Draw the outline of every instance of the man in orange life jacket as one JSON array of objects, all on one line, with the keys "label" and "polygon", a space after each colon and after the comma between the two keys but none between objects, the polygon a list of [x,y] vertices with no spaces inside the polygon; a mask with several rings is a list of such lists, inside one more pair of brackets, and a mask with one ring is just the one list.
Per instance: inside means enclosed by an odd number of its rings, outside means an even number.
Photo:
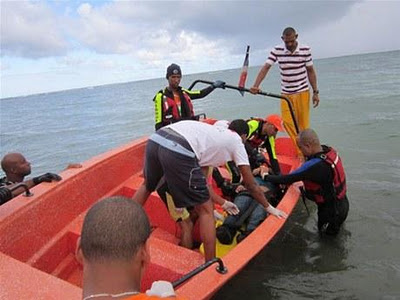
[{"label": "man in orange life jacket", "polygon": [[299,181],[303,181],[305,190],[306,197],[315,202],[318,207],[318,228],[320,232],[324,232],[329,235],[336,235],[339,231],[340,227],[347,217],[349,209],[349,202],[346,195],[346,180],[343,166],[341,160],[336,151],[332,148],[321,144],[317,135],[312,129],[306,129],[298,134],[298,144],[300,149],[307,160],[301,167],[287,175],[276,176],[274,175],[265,175],[264,179],[273,183],[288,184]]},{"label": "man in orange life jacket", "polygon": [[196,90],[194,91],[183,89],[180,85],[182,74],[180,66],[176,64],[171,64],[167,69],[166,75],[169,85],[165,89],[158,92],[153,99],[155,106],[155,129],[157,130],[166,125],[182,120],[196,119],[194,114],[193,107],[191,100],[202,98],[208,95],[216,88],[224,88],[225,82],[218,80],[208,87],[201,90]]}]

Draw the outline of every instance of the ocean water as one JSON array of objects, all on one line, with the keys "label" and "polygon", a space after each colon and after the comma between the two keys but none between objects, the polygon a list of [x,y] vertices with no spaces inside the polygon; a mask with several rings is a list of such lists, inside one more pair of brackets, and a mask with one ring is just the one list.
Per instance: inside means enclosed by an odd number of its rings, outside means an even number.
[{"label": "ocean water", "polygon": [[[301,201],[282,230],[266,248],[241,272],[215,295],[214,299],[348,299],[400,299],[400,79],[400,51],[315,60],[321,102],[319,107],[311,110],[311,125],[318,133],[322,142],[334,146],[342,157],[347,175],[350,204],[350,213],[342,231],[336,239],[321,238],[316,232],[316,210],[312,203],[308,202],[310,217]],[[0,157],[9,152],[21,152],[32,162],[33,176],[46,172],[60,172],[69,163],[81,162],[129,141],[153,133],[153,95],[166,85],[166,80],[162,78],[146,81],[117,84],[0,100]],[[279,113],[280,107],[277,99],[245,94],[243,98],[237,91],[217,89],[205,99],[193,101],[196,113],[205,112],[208,116],[223,119],[246,118],[253,116],[263,117],[271,113]],[[239,80],[240,68],[209,73],[185,75],[181,84],[187,88],[195,79],[222,80],[235,86]],[[262,85],[263,90],[279,94],[279,73],[276,65]],[[248,87],[252,84],[260,67],[250,67],[248,78]]]}]

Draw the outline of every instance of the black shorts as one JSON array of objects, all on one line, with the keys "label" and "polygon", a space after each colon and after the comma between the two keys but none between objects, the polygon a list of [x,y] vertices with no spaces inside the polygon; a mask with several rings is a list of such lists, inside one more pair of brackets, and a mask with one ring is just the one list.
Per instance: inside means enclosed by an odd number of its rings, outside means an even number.
[{"label": "black shorts", "polygon": [[[186,140],[180,135],[168,128],[162,128],[151,136],[146,146],[146,156],[144,170],[144,175],[146,179],[146,187],[148,191],[154,191],[162,177],[164,176],[175,205],[177,208],[196,206],[207,201],[210,197],[205,176],[202,171],[192,149]],[[165,145],[153,141],[154,135],[158,135],[157,140],[160,140],[160,136],[165,139]],[[184,150],[182,153],[182,146],[189,154],[191,153],[192,157],[185,155]],[[170,145],[167,149],[166,144]]]}]

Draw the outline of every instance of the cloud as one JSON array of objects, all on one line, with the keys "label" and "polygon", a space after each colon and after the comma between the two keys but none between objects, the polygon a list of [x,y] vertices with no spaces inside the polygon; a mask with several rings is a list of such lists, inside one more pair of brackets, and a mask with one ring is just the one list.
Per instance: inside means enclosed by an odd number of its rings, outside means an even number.
[{"label": "cloud", "polygon": [[[3,93],[7,95],[25,94],[33,91],[24,92],[20,82],[25,81],[35,82],[34,91],[51,90],[73,87],[163,77],[166,66],[173,62],[181,64],[184,74],[236,68],[242,64],[246,45],[251,45],[250,66],[257,66],[264,62],[271,48],[281,42],[280,38],[283,28],[293,26],[299,33],[299,40],[311,46],[315,58],[400,49],[400,40],[396,38],[400,20],[397,13],[400,9],[400,1],[110,1],[106,0],[70,1],[59,0],[51,1],[1,1],[1,64]],[[18,83],[13,83],[20,74]]]},{"label": "cloud", "polygon": [[36,58],[62,55],[66,53],[67,49],[67,44],[57,23],[56,17],[52,11],[43,3],[38,2],[12,1],[1,2],[1,54],[10,56]]},{"label": "cloud", "polygon": [[89,16],[92,10],[92,6],[88,3],[83,3],[85,4],[80,5],[77,10],[78,14],[81,16],[86,17],[84,16]]},{"label": "cloud", "polygon": [[343,17],[354,2],[342,1],[304,1],[298,2],[286,1],[117,1],[104,3],[89,2],[80,4],[76,9],[76,14],[71,13],[71,7],[65,7],[63,14],[58,13],[61,20],[57,22],[55,8],[41,2],[8,2],[3,5],[2,38],[5,54],[32,58],[65,54],[67,50],[72,51],[84,47],[99,54],[116,54],[137,56],[139,58],[156,58],[149,64],[158,64],[161,50],[163,58],[172,59],[178,53],[183,56],[196,59],[199,52],[204,54],[223,57],[242,54],[246,45],[251,44],[253,52],[262,51],[278,42],[283,28],[290,25],[301,31],[306,31]]},{"label": "cloud", "polygon": [[251,45],[252,58],[253,62],[262,63],[265,59],[267,49],[280,42],[280,36],[284,27],[293,26],[300,32],[305,32],[343,18],[355,2],[341,1],[303,1],[299,2],[287,1],[146,1],[138,2],[118,1],[94,7],[87,3],[82,4],[77,8],[78,17],[71,21],[70,34],[82,45],[98,53],[128,55],[152,66],[159,66],[173,60],[190,61],[192,66],[196,65],[196,61],[203,61],[203,69],[200,65],[195,69],[201,71],[205,68],[204,59],[221,68],[229,68],[233,66],[227,63],[242,55],[247,44]]},{"label": "cloud", "polygon": [[[178,11],[174,9],[173,17],[179,15],[179,27],[183,27],[203,34],[210,37],[223,37],[235,40],[238,45],[244,41],[250,43],[254,49],[265,48],[265,45],[274,45],[279,40],[281,33],[285,27],[290,26],[294,27],[299,31],[305,31],[319,26],[324,23],[338,19],[345,15],[354,2],[342,1],[301,1],[297,2],[293,1],[219,1],[215,2],[184,2],[179,6]],[[233,51],[242,51],[242,47]]]},{"label": "cloud", "polygon": [[2,62],[0,62],[0,71],[4,71],[10,69],[10,64]]},{"label": "cloud", "polygon": [[[254,49],[265,48],[265,44],[274,44],[279,38],[284,26],[291,25],[305,31],[331,20],[333,21],[345,15],[354,2],[332,2],[303,1],[298,3],[291,1],[184,1],[177,2],[163,1],[130,2],[121,1],[107,4],[94,8],[88,3],[83,4],[77,9],[81,18],[76,21],[73,35],[82,43],[101,53],[131,53],[144,44],[153,44],[152,39],[167,32],[171,43],[165,45],[161,39],[159,47],[165,47],[164,52],[168,53],[174,49],[173,43],[183,32],[201,37],[203,42],[216,40],[230,44],[230,54],[243,53],[243,44],[251,43]],[[283,26],[284,20],[290,20],[289,24]],[[198,47],[202,46],[199,41],[194,41]],[[183,48],[182,53],[187,49]]]},{"label": "cloud", "polygon": [[400,26],[400,20],[399,16],[400,2],[392,1],[369,1],[365,2],[359,2],[354,5],[345,16],[333,22],[327,23],[312,30],[308,31],[305,38],[312,47],[314,53],[323,53],[324,57],[328,57],[346,55],[381,51],[396,50],[400,49],[400,42],[398,38],[398,29]]}]

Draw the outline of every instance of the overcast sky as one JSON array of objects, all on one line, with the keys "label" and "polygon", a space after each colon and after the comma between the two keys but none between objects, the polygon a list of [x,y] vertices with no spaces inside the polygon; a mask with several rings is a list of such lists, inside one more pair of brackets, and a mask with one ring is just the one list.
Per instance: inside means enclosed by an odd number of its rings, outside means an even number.
[{"label": "overcast sky", "polygon": [[262,65],[270,49],[281,42],[280,38],[283,28],[293,26],[299,32],[299,41],[311,46],[314,58],[321,58],[400,49],[400,40],[398,31],[400,27],[400,1],[204,1],[45,1],[1,1],[1,98],[104,84],[164,77],[166,67],[173,62],[180,64],[186,74],[226,69],[239,68],[243,61],[246,44],[251,45],[250,66]]}]

